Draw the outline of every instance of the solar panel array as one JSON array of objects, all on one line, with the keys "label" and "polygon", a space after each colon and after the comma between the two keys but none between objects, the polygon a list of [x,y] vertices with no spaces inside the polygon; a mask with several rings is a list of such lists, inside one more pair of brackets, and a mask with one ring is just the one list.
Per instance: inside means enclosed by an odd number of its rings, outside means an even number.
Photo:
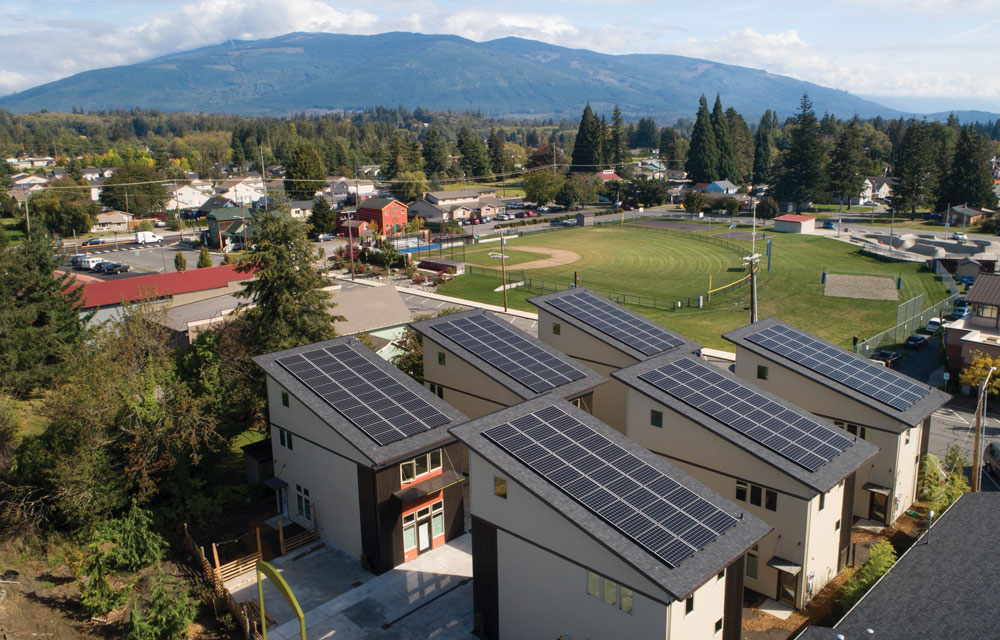
[{"label": "solar panel array", "polygon": [[450,422],[449,418],[431,405],[424,399],[380,369],[348,344],[339,344],[277,359],[279,364],[380,445],[386,445]]},{"label": "solar panel array", "polygon": [[480,314],[434,323],[433,329],[455,342],[495,368],[537,393],[542,393],[557,387],[585,377],[585,372],[546,351],[514,332],[507,323],[496,320],[489,316]]},{"label": "solar panel array", "polygon": [[549,304],[588,325],[622,342],[648,356],[664,352],[681,345],[682,341],[655,323],[643,318],[637,318],[608,300],[589,292],[581,291],[549,299]]},{"label": "solar panel array", "polygon": [[928,388],[914,383],[882,366],[875,365],[840,349],[826,344],[803,332],[783,325],[775,325],[747,335],[747,340],[784,357],[821,375],[839,382],[860,393],[901,411],[907,409],[928,393]]},{"label": "solar panel array", "polygon": [[810,471],[817,470],[851,445],[852,441],[802,413],[794,411],[692,358],[683,358],[643,374],[639,378],[784,457]]},{"label": "solar panel array", "polygon": [[610,525],[674,568],[736,524],[737,520],[628,451],[557,407],[552,406],[483,431],[485,436]]}]

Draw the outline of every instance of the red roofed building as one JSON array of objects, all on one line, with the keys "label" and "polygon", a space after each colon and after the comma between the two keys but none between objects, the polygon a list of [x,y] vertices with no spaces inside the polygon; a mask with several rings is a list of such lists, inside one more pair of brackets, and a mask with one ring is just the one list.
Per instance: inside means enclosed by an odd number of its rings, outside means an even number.
[{"label": "red roofed building", "polygon": [[235,292],[243,289],[243,282],[251,278],[249,274],[236,272],[236,265],[220,265],[220,266],[144,276],[118,278],[104,281],[93,281],[78,285],[83,287],[83,298],[80,306],[81,310],[91,310],[117,306],[125,302],[135,302],[141,300],[170,300],[177,305]]},{"label": "red roofed building", "polygon": [[594,175],[604,182],[615,180],[622,180],[622,178],[616,174],[614,170],[610,169],[606,169],[596,173]]},{"label": "red roofed building", "polygon": [[795,214],[787,214],[774,219],[774,231],[778,232],[793,233],[809,233],[815,230],[815,217]]},{"label": "red roofed building", "polygon": [[406,205],[398,200],[386,198],[372,198],[362,204],[353,218],[369,222],[372,229],[382,235],[387,235],[404,232],[408,219],[408,210]]}]

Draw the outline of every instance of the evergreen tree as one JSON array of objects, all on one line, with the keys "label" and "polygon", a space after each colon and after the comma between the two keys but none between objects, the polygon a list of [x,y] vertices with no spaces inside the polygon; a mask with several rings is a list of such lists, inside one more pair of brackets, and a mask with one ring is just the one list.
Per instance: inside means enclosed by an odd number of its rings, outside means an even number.
[{"label": "evergreen tree", "polygon": [[841,209],[846,198],[850,211],[850,199],[861,191],[865,178],[863,174],[864,160],[864,149],[859,119],[856,115],[841,131],[834,149],[833,156],[830,166],[830,186],[833,193],[840,197]]},{"label": "evergreen tree", "polygon": [[429,176],[441,176],[446,172],[450,162],[449,157],[449,146],[447,140],[441,136],[436,126],[432,125],[427,128],[423,141],[421,151],[423,156],[425,172]]},{"label": "evergreen tree", "polygon": [[997,197],[993,190],[992,175],[990,171],[991,147],[990,141],[984,136],[978,133],[970,124],[961,129],[954,155],[952,165],[939,196],[938,203],[939,208],[952,204],[965,204],[969,206],[996,209]]},{"label": "evergreen tree", "polygon": [[896,173],[898,180],[891,197],[892,205],[898,213],[909,212],[912,220],[915,218],[917,208],[933,206],[938,181],[937,168],[934,156],[935,152],[931,135],[931,126],[925,121],[912,121],[905,128],[905,133],[899,145],[899,152],[897,156]]},{"label": "evergreen tree", "polygon": [[803,94],[800,109],[794,118],[791,127],[789,146],[782,158],[781,166],[775,186],[775,192],[781,201],[794,203],[797,212],[801,211],[803,206],[813,200],[821,198],[826,186],[824,164],[825,155],[816,117],[807,94]]},{"label": "evergreen tree", "polygon": [[240,273],[251,273],[255,276],[237,296],[248,301],[252,306],[241,305],[239,315],[244,324],[246,341],[251,352],[258,355],[337,337],[333,322],[343,319],[330,313],[333,306],[331,294],[324,289],[328,284],[316,262],[316,257],[306,237],[304,226],[288,216],[273,211],[259,216],[256,222],[258,227],[255,249],[242,260],[237,268]]},{"label": "evergreen tree", "polygon": [[761,118],[755,138],[752,181],[757,184],[768,184],[772,179],[774,137],[778,126],[776,114],[768,109]]},{"label": "evergreen tree", "polygon": [[200,250],[198,260],[196,266],[199,269],[211,267],[213,266],[211,257],[207,247],[203,245]]},{"label": "evergreen tree", "polygon": [[734,147],[729,129],[729,125],[722,107],[718,93],[711,115],[712,127],[718,152],[718,160],[717,179],[722,180],[739,181],[738,171],[734,151]]},{"label": "evergreen tree", "polygon": [[314,201],[312,211],[308,221],[312,227],[310,233],[315,236],[326,233],[335,233],[337,228],[337,215],[326,199],[321,197]]},{"label": "evergreen tree", "polygon": [[316,193],[325,188],[326,169],[320,156],[314,145],[310,141],[300,140],[295,146],[294,150],[285,165],[285,176],[284,187],[289,199],[294,200],[311,200],[316,197]]},{"label": "evergreen tree", "polygon": [[175,255],[174,261],[175,271],[180,272],[184,272],[187,267],[187,262],[183,252],[179,250]]},{"label": "evergreen tree", "polygon": [[682,140],[676,130],[670,127],[666,127],[662,129],[660,141],[659,154],[660,160],[667,169],[683,169],[686,158],[686,152],[682,158],[679,142]]},{"label": "evergreen tree", "polygon": [[467,127],[463,126],[458,135],[458,148],[461,155],[460,165],[467,178],[474,178],[482,180],[491,180],[493,176],[490,158],[486,146],[480,138],[472,133]]},{"label": "evergreen tree", "polygon": [[735,182],[742,184],[750,180],[754,158],[754,138],[748,126],[743,118],[733,107],[726,109],[725,115],[733,145],[734,158],[737,174]]},{"label": "evergreen tree", "polygon": [[659,128],[654,119],[650,118],[641,118],[637,124],[634,139],[635,146],[642,149],[652,149],[657,147],[660,141]]},{"label": "evergreen tree", "polygon": [[712,182],[718,179],[719,162],[719,154],[707,101],[703,94],[700,99],[696,120],[692,130],[690,147],[685,168],[688,174],[689,179],[696,183],[705,182]]},{"label": "evergreen tree", "polygon": [[613,112],[610,139],[610,160],[617,172],[623,171],[628,157],[627,141],[624,122],[620,107],[617,104]]},{"label": "evergreen tree", "polygon": [[588,102],[582,115],[572,154],[571,165],[571,171],[575,172],[592,173],[598,170],[603,163],[603,158],[601,122],[594,114]]},{"label": "evergreen tree", "polygon": [[504,147],[506,143],[504,134],[502,130],[492,129],[487,143],[488,152],[493,173],[498,174],[504,173]]},{"label": "evergreen tree", "polygon": [[124,634],[124,640],[175,640],[185,637],[187,628],[193,621],[197,612],[197,607],[190,597],[183,582],[166,575],[161,567],[158,563],[149,577],[149,592],[147,602],[134,602]]}]

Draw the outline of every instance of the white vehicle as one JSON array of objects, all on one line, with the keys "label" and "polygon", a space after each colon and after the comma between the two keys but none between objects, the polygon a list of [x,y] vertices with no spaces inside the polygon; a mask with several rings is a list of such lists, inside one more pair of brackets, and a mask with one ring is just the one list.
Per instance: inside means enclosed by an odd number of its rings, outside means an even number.
[{"label": "white vehicle", "polygon": [[967,237],[965,233],[961,232],[954,232],[952,235],[952,239],[957,241],[961,241],[963,242],[967,240]]},{"label": "white vehicle", "polygon": [[164,239],[152,232],[144,231],[136,232],[135,243],[143,245],[143,244],[160,243]]},{"label": "white vehicle", "polygon": [[941,318],[933,318],[928,321],[925,331],[932,334],[937,332],[942,326],[942,322]]},{"label": "white vehicle", "polygon": [[91,270],[97,265],[106,261],[103,257],[87,256],[78,260],[77,267],[83,270]]}]

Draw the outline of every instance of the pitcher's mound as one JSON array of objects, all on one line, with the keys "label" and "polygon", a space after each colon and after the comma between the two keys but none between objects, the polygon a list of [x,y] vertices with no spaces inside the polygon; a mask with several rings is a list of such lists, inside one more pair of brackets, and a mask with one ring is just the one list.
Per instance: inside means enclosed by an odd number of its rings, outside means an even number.
[{"label": "pitcher's mound", "polygon": [[827,274],[824,293],[826,296],[876,300],[899,300],[895,279],[889,277],[846,275],[842,274]]}]

